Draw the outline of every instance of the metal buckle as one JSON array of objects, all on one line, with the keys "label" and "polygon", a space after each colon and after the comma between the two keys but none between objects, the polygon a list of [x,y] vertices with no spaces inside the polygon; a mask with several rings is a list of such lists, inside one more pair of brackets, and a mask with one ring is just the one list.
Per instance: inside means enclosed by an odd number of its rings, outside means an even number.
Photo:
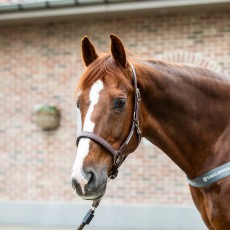
[{"label": "metal buckle", "polygon": [[136,118],[136,112],[134,112],[133,116],[133,120],[135,124],[136,130],[138,135],[141,135],[143,133],[141,131],[139,122]]},{"label": "metal buckle", "polygon": [[137,133],[138,135],[142,135],[140,134],[142,133],[140,128],[139,121],[135,120],[135,124]]},{"label": "metal buckle", "polygon": [[121,157],[119,155],[115,161],[115,162],[117,166],[120,162]]},{"label": "metal buckle", "polygon": [[141,96],[139,88],[136,89],[136,95],[138,103],[139,102],[141,101]]},{"label": "metal buckle", "polygon": [[121,159],[121,155],[119,155],[119,153],[115,156],[114,157],[114,165],[118,166],[120,163]]}]

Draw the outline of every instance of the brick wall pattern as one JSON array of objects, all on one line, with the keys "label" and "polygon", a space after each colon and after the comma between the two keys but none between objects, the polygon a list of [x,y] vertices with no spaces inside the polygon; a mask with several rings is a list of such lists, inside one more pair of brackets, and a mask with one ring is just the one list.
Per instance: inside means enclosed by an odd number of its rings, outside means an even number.
[{"label": "brick wall pattern", "polygon": [[[7,201],[11,200],[36,201],[84,202],[74,194],[70,181],[71,169],[75,157],[76,149],[75,143],[76,133],[76,109],[74,97],[74,92],[77,81],[83,69],[80,53],[80,40],[84,35],[88,35],[99,50],[107,51],[110,45],[109,34],[114,33],[120,37],[127,48],[141,57],[153,57],[162,56],[167,52],[174,52],[178,50],[188,53],[197,53],[210,60],[224,73],[230,74],[230,12],[220,12],[184,14],[137,15],[133,17],[96,19],[77,19],[70,22],[50,23],[1,27],[0,32],[0,200]],[[122,166],[117,179],[109,182],[103,203],[112,204],[171,204],[188,205],[192,203],[185,175],[165,154],[151,144],[142,144],[137,151],[130,156]],[[34,122],[34,109],[37,104],[54,103],[61,111],[61,127],[56,131],[45,132],[40,130]]]}]

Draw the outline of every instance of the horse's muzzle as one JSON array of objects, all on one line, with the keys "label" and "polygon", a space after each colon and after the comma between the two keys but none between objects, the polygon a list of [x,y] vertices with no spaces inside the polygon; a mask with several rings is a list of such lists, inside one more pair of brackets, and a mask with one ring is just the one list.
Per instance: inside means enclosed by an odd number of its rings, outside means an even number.
[{"label": "horse's muzzle", "polygon": [[91,172],[87,183],[83,186],[82,186],[76,178],[72,177],[72,186],[78,195],[82,198],[88,200],[93,200],[101,198],[104,194],[106,189],[107,180],[107,176],[103,174],[101,175],[100,176],[95,173]]}]

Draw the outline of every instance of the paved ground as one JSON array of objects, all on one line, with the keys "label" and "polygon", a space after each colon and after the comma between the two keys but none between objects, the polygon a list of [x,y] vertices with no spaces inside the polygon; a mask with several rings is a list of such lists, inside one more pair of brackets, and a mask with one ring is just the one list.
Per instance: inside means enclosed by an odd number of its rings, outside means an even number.
[{"label": "paved ground", "polygon": [[55,228],[44,228],[28,227],[12,227],[4,226],[0,226],[0,230],[55,230],[53,229],[60,230],[71,230],[71,228],[57,228],[59,229]]},{"label": "paved ground", "polygon": [[[75,228],[47,228],[43,227],[45,228],[31,227],[14,227],[4,226],[0,226],[0,230],[74,230],[77,228],[73,229]],[[100,228],[101,229],[97,228],[96,229],[89,226],[88,226],[84,229],[87,230],[108,230],[110,229]],[[119,230],[128,230],[126,229],[116,229]]]},{"label": "paved ground", "polygon": [[[75,230],[72,228],[44,228],[28,227],[14,227],[4,226],[0,226],[0,230]],[[107,230],[105,229],[95,229],[95,228],[93,229],[89,227],[85,228],[87,230]]]}]

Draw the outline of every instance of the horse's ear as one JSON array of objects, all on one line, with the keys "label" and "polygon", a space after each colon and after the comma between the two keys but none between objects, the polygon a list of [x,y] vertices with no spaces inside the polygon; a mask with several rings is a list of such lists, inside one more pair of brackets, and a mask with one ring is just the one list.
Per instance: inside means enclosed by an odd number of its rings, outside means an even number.
[{"label": "horse's ear", "polygon": [[87,66],[93,62],[98,56],[96,52],[94,47],[87,36],[85,36],[82,40],[82,58],[86,66]]},{"label": "horse's ear", "polygon": [[111,41],[111,51],[112,55],[116,62],[118,64],[123,65],[121,66],[126,67],[126,55],[124,47],[121,41],[118,37],[113,34],[110,35]]}]

